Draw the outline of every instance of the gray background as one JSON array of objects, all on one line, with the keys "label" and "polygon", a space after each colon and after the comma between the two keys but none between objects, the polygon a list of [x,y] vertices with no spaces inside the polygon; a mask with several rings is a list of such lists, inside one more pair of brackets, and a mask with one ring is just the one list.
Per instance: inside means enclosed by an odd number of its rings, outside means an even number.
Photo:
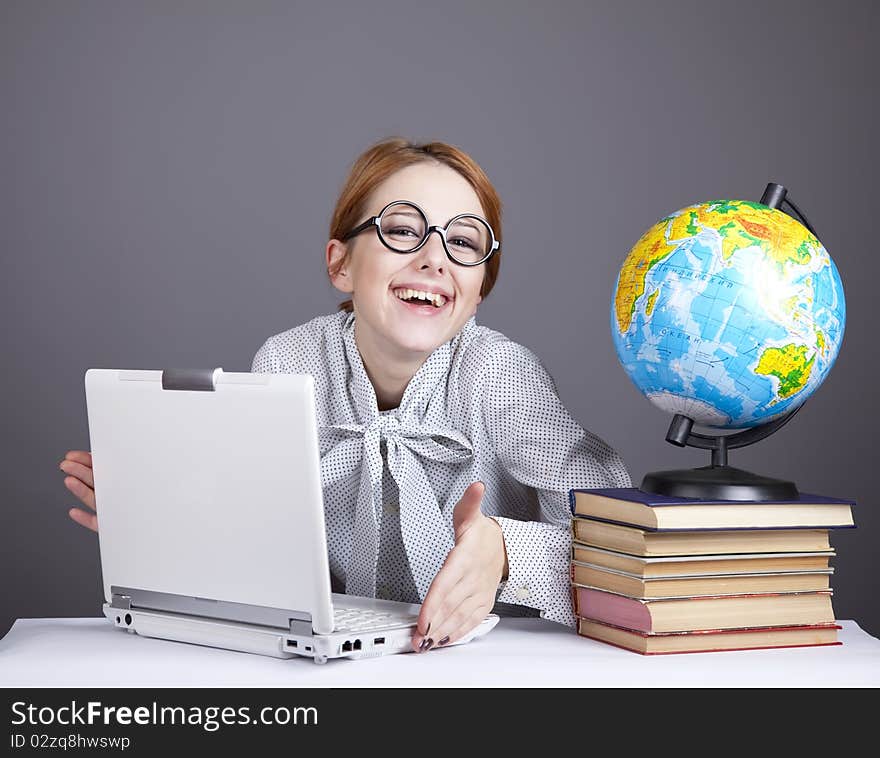
[{"label": "gray background", "polygon": [[855,498],[857,529],[833,532],[835,614],[880,635],[880,603],[874,571],[878,521],[874,503],[877,352],[876,150],[878,13],[871,2],[490,2],[305,4],[289,2],[4,2],[0,6],[0,234],[3,259],[2,338],[3,466],[0,635],[19,617],[99,616],[101,591],[97,538],[67,519],[71,498],[56,467],[67,449],[89,447],[82,374],[90,367],[218,366],[243,372],[266,337],[334,309],[339,299],[326,280],[322,261],[329,215],[352,159],[372,141],[391,134],[453,142],[473,154],[495,183],[505,203],[504,259],[497,288],[481,307],[479,321],[531,347],[547,365],[571,414],[620,450],[637,482],[648,470],[706,465],[706,454],[664,443],[669,417],[652,407],[627,380],[616,359],[609,328],[609,304],[616,271],[641,232],[664,215],[689,203],[720,197],[758,199],[769,180],[785,184],[835,260],[845,285],[849,318],[842,352],[829,378],[788,427],[769,439],[731,455],[731,464],[796,481],[801,490]]}]

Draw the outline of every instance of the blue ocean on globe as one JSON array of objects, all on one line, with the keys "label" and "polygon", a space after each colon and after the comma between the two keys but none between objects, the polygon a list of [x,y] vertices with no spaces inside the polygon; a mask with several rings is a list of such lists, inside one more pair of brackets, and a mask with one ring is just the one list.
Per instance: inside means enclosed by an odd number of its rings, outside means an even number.
[{"label": "blue ocean on globe", "polygon": [[619,360],[632,382],[658,409],[691,417],[696,423],[723,429],[738,429],[764,424],[801,405],[825,379],[839,352],[845,327],[845,299],[839,272],[824,247],[802,224],[781,211],[750,201],[719,200],[690,206],[667,216],[649,229],[630,251],[617,278],[611,310],[612,333]]}]

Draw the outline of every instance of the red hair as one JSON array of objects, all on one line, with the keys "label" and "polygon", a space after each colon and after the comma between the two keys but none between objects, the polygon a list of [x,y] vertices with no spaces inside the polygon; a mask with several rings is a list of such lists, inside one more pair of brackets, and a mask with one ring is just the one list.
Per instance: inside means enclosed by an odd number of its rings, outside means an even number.
[{"label": "red hair", "polygon": [[[489,223],[500,242],[501,236],[502,209],[499,195],[483,170],[470,156],[458,148],[442,142],[418,144],[395,137],[380,141],[369,148],[356,159],[339,195],[330,224],[330,239],[340,240],[358,224],[365,212],[365,206],[373,190],[383,181],[404,167],[423,162],[435,162],[443,164],[457,171],[474,189]],[[500,249],[484,266],[485,270],[480,293],[484,299],[493,288],[498,276],[500,261]],[[339,310],[351,311],[353,307],[351,299],[340,303]],[[336,264],[334,273],[347,263],[351,250]]]}]

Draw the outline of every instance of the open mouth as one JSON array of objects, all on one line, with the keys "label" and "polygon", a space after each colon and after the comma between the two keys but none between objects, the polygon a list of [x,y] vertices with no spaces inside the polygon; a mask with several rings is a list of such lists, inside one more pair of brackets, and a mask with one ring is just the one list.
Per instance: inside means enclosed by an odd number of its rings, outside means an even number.
[{"label": "open mouth", "polygon": [[441,311],[451,300],[441,294],[422,291],[405,288],[392,289],[392,294],[403,303],[411,307],[420,312],[426,312],[428,313]]}]

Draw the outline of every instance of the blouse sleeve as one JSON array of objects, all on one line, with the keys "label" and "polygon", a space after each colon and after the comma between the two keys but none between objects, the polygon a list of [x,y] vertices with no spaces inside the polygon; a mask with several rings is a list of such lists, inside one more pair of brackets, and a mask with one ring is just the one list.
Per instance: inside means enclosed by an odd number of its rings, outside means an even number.
[{"label": "blouse sleeve", "polygon": [[252,364],[251,373],[280,373],[278,353],[275,344],[274,337],[269,337],[258,350],[253,359]]},{"label": "blouse sleeve", "polygon": [[539,521],[495,517],[503,532],[509,567],[508,578],[501,584],[497,601],[537,608],[542,618],[573,626],[577,623],[573,612],[570,574],[571,536],[571,516],[568,493],[572,487],[630,487],[631,480],[622,459],[607,443],[583,428],[571,417],[558,396],[554,381],[533,353],[518,343],[508,341],[494,344],[488,363],[482,401],[484,422],[500,463],[513,478],[536,491],[539,508]]}]

